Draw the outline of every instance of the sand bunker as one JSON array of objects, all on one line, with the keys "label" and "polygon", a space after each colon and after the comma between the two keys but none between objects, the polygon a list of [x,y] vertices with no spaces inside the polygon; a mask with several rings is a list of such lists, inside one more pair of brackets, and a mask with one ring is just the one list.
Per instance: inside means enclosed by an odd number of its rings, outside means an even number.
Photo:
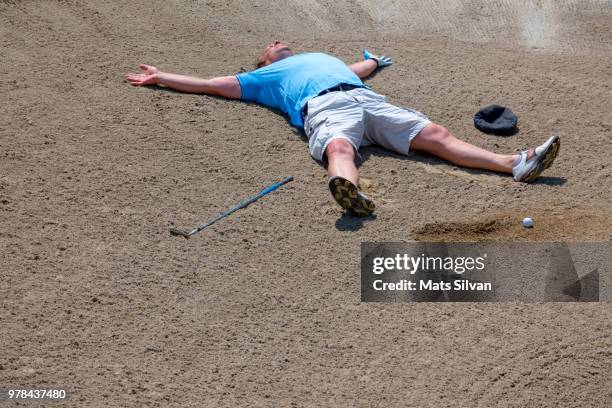
[{"label": "sand bunker", "polygon": [[[531,240],[610,241],[612,190],[610,85],[612,5],[610,1],[238,1],[232,0],[180,1],[0,1],[0,249],[0,386],[66,386],[71,407],[310,406],[609,407],[612,308],[605,304],[360,304],[359,248],[362,241],[447,240]],[[363,150],[362,174],[377,203],[377,218],[363,221],[344,217],[325,189],[325,170],[309,158],[304,138],[281,115],[255,105],[152,88],[131,88],[121,77],[140,63],[154,64],[164,70],[208,77],[250,70],[261,47],[274,38],[288,41],[297,51],[328,51],[348,62],[359,60],[363,47],[392,56],[396,63],[367,82],[394,103],[420,110],[467,141],[503,153],[537,145],[556,132],[564,143],[554,166],[532,185],[517,184],[509,177],[460,169],[422,154],[400,157],[372,148]],[[273,182],[291,174],[295,181],[188,240],[169,236],[169,225],[195,226]],[[509,106],[519,117],[520,133],[507,139],[486,136],[473,129],[472,114],[489,102]],[[524,216],[534,217],[537,227],[527,231],[519,225]]]}]

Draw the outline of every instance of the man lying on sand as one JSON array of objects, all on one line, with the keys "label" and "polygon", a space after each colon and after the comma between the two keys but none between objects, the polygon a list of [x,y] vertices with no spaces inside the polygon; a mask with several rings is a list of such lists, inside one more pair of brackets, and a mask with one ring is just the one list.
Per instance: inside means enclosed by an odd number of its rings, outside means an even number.
[{"label": "man lying on sand", "polygon": [[516,181],[531,182],[552,164],[559,150],[561,140],[555,135],[538,147],[515,154],[502,155],[485,150],[458,139],[444,127],[433,123],[422,113],[387,103],[384,97],[371,90],[362,81],[378,68],[393,64],[389,58],[364,52],[364,60],[348,66],[337,58],[323,53],[304,53],[295,55],[284,43],[276,41],[267,46],[259,57],[256,70],[236,75],[205,79],[162,72],[153,66],[140,65],[141,73],[128,73],[125,78],[134,86],[158,84],[184,92],[208,94],[256,102],[285,112],[294,126],[303,127],[308,138],[310,154],[318,161],[327,161],[330,191],[337,203],[355,216],[369,216],[375,209],[375,203],[359,190],[359,178],[356,163],[360,146],[376,145],[406,156],[410,150],[424,151],[460,166],[512,174]]}]

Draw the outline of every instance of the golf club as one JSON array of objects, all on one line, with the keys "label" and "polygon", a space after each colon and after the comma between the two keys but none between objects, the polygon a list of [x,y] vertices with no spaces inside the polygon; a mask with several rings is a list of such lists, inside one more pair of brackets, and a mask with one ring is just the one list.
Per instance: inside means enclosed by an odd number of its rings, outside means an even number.
[{"label": "golf club", "polygon": [[274,191],[283,185],[293,180],[292,175],[283,180],[267,187],[256,195],[242,201],[240,203],[226,211],[218,215],[205,223],[198,226],[189,231],[178,228],[171,228],[170,233],[175,236],[181,236],[188,238],[229,215],[238,210],[246,207],[250,204],[269,193]]}]

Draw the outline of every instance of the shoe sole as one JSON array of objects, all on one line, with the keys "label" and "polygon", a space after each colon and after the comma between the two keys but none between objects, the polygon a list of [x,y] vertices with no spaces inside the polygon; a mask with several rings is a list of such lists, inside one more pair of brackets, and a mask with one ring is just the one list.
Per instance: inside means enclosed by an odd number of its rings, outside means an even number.
[{"label": "shoe sole", "polygon": [[526,182],[530,182],[536,179],[542,172],[550,167],[553,163],[560,149],[560,140],[558,135],[549,146],[548,148],[544,153],[540,161],[526,176],[523,180]]},{"label": "shoe sole", "polygon": [[355,185],[350,181],[340,177],[335,177],[329,185],[330,191],[336,202],[343,208],[354,215],[361,217],[365,217],[371,215],[375,209],[375,204],[370,200],[363,196],[358,194],[359,191]]}]

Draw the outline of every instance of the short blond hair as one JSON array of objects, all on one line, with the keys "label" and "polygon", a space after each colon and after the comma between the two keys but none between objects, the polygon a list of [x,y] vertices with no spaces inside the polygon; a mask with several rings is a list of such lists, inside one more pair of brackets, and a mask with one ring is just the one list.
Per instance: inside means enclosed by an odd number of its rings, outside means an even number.
[{"label": "short blond hair", "polygon": [[265,54],[265,50],[264,50],[257,59],[255,64],[256,68],[260,68],[265,65],[265,60],[264,56]]}]

